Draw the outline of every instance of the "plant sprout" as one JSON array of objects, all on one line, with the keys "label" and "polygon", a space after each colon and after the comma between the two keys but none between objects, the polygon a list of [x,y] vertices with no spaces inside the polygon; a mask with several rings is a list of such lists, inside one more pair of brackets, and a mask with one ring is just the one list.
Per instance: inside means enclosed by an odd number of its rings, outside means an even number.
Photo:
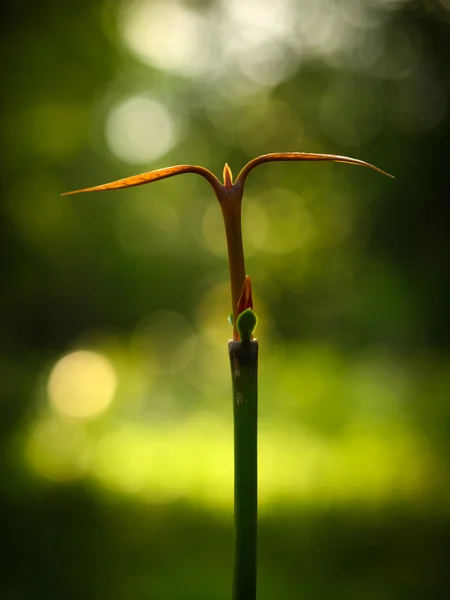
[{"label": "plant sprout", "polygon": [[250,277],[246,275],[241,226],[241,211],[244,187],[247,176],[256,167],[266,162],[287,161],[331,161],[368,167],[387,176],[392,176],[373,165],[361,160],[339,155],[295,152],[265,154],[254,159],[245,165],[234,183],[231,170],[226,163],[223,172],[223,183],[209,170],[201,166],[181,165],[160,169],[121,179],[113,182],[69,192],[63,195],[119,189],[142,185],[185,173],[193,173],[204,177],[211,185],[221,208],[226,232],[230,276],[232,312],[230,318],[233,328],[232,338],[228,344],[232,380],[234,431],[234,567],[233,600],[255,600],[257,572],[256,563],[257,521],[257,390],[258,341],[252,336],[258,320],[253,310],[251,282]]}]

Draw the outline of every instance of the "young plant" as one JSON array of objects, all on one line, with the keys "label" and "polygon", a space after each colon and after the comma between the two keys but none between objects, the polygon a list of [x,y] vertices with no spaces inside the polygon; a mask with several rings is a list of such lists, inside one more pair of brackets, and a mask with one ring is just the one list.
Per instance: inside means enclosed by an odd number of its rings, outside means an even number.
[{"label": "young plant", "polygon": [[135,175],[109,183],[70,192],[62,195],[111,190],[138,186],[185,173],[194,173],[202,176],[211,184],[223,214],[227,242],[230,276],[232,313],[229,318],[233,326],[233,333],[228,345],[232,382],[234,430],[234,567],[233,600],[256,600],[257,488],[257,391],[258,341],[252,336],[258,320],[253,310],[251,279],[246,275],[241,228],[241,211],[244,186],[248,173],[261,164],[276,161],[332,161],[368,167],[385,175],[392,176],[367,162],[344,156],[325,154],[290,152],[268,154],[257,157],[245,165],[234,183],[231,170],[226,163],[223,172],[223,185],[211,171],[203,167],[191,165],[179,165]]}]

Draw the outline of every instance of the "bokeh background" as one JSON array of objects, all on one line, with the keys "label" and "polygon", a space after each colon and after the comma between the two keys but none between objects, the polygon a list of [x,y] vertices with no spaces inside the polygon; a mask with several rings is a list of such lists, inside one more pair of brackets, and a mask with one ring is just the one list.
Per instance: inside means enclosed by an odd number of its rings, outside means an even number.
[{"label": "bokeh background", "polygon": [[174,164],[202,164],[220,176],[226,160],[235,173],[253,156],[274,151],[334,152],[365,159],[396,175],[395,181],[365,169],[339,164],[279,163],[260,166],[247,180],[244,213],[244,241],[260,324],[260,460],[259,599],[411,600],[450,597],[450,521],[449,184],[450,1],[446,0],[139,0],[70,2],[18,0],[2,3],[1,184],[2,271],[0,444],[2,548],[0,587],[2,599],[219,600],[230,598],[232,561],[232,414],[227,345],[230,307],[225,242],[219,207],[206,181],[190,174],[130,190],[62,198],[59,193]]}]

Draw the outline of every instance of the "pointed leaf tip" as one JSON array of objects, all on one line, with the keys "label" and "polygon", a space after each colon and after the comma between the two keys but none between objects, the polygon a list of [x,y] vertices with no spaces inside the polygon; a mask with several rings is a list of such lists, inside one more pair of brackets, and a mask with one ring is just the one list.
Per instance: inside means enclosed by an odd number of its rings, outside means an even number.
[{"label": "pointed leaf tip", "polygon": [[233,179],[232,172],[228,164],[226,162],[224,168],[223,173],[223,177],[224,185],[227,189],[231,189],[231,188],[233,184]]}]

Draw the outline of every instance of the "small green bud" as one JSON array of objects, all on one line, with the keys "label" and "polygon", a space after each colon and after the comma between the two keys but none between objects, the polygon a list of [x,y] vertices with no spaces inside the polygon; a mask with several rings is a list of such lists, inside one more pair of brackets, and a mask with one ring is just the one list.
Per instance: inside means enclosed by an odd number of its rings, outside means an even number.
[{"label": "small green bud", "polygon": [[236,325],[242,342],[250,342],[252,339],[253,331],[255,330],[258,320],[256,315],[251,308],[245,310],[238,316]]}]

